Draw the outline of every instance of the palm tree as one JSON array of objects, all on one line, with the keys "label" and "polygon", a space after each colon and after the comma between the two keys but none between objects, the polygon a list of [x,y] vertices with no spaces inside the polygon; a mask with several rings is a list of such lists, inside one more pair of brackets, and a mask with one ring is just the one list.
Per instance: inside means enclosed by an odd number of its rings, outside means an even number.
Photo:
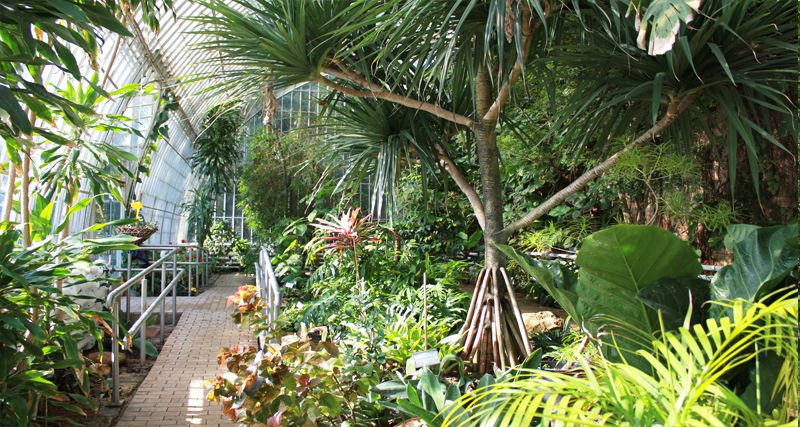
[{"label": "palm tree", "polygon": [[[330,87],[341,104],[335,109],[356,138],[340,147],[363,148],[373,160],[364,157],[351,168],[354,176],[375,171],[385,184],[376,188],[389,193],[399,163],[412,157],[447,172],[468,199],[485,239],[485,260],[462,333],[465,355],[483,371],[515,364],[531,352],[504,266],[506,261],[494,245],[506,243],[511,235],[532,223],[610,168],[628,148],[662,138],[692,141],[698,115],[708,104],[724,101],[732,153],[739,137],[751,148],[759,138],[778,143],[766,130],[763,111],[771,110],[794,118],[791,102],[781,94],[797,73],[795,13],[789,0],[767,5],[755,1],[708,0],[698,12],[693,2],[670,0],[690,7],[664,8],[665,0],[647,2],[661,14],[643,14],[642,36],[657,40],[658,52],[674,30],[676,48],[656,57],[637,46],[636,16],[625,16],[625,9],[642,10],[641,0],[568,2],[580,8],[573,11],[559,1],[535,0],[430,1],[426,0],[265,0],[204,1],[210,13],[195,18],[213,39],[200,47],[217,53],[214,59],[233,64],[212,77],[220,80],[214,89],[248,95],[305,82],[316,82]],[[602,161],[532,211],[509,223],[504,222],[504,208],[496,133],[502,113],[534,50],[548,61],[577,68],[586,73],[571,102],[558,116],[557,131],[575,139],[577,148],[588,141],[603,144],[612,138],[626,140],[626,147]],[[477,153],[480,182],[470,182],[455,161],[450,141],[457,135],[464,135]],[[549,37],[564,21],[578,23],[564,28],[584,32],[581,44],[552,48]],[[672,24],[667,29],[659,19],[665,15]]]}]

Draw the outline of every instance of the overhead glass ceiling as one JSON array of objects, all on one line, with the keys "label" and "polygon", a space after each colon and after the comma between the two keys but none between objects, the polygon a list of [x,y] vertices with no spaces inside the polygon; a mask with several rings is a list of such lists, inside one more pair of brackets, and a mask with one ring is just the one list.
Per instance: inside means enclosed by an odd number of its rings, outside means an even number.
[{"label": "overhead glass ceiling", "polygon": [[[105,33],[100,47],[96,70],[103,88],[110,92],[132,83],[154,85],[158,92],[169,91],[178,102],[179,108],[171,113],[168,123],[169,138],[158,140],[158,151],[153,157],[150,174],[135,189],[136,196],[145,206],[142,213],[146,220],[158,222],[159,232],[147,242],[151,244],[174,242],[186,235],[186,221],[181,211],[181,204],[187,191],[196,183],[191,171],[192,144],[202,130],[201,125],[207,110],[221,100],[222,95],[212,96],[201,92],[216,82],[212,79],[190,84],[193,76],[220,71],[227,65],[214,60],[209,52],[193,47],[207,37],[191,33],[196,23],[187,18],[204,13],[203,6],[187,0],[174,0],[173,8],[159,17],[161,31],[154,32],[141,23],[139,14],[128,24],[134,37],[120,37],[112,33]],[[146,135],[151,127],[157,108],[157,96],[145,95],[131,98],[119,98],[101,105],[100,112],[120,114],[133,118],[140,133]],[[98,204],[104,204],[106,220],[116,219],[124,211],[117,202],[111,202],[108,198],[81,212],[83,216],[73,217],[73,224],[87,226],[93,224],[98,218]],[[140,155],[144,146],[144,137],[107,133],[93,136]],[[53,69],[46,77],[46,83],[57,89],[65,84],[66,78],[62,71]],[[82,58],[81,68],[85,75],[92,74],[92,67],[87,58]],[[0,189],[0,194],[4,200],[7,176],[3,174]],[[3,146],[2,161],[7,162],[8,158]],[[88,195],[88,189],[82,188],[82,194]],[[55,212],[62,212],[62,207],[56,206]],[[38,155],[32,153],[34,164]]]}]

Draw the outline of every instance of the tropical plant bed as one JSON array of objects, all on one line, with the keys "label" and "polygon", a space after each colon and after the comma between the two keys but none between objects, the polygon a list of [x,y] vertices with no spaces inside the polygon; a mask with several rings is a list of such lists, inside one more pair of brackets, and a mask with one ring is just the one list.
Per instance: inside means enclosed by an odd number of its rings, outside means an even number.
[{"label": "tropical plant bed", "polygon": [[[90,363],[90,369],[93,373],[89,398],[97,407],[96,411],[81,404],[84,415],[66,411],[59,408],[42,408],[42,411],[47,411],[49,416],[62,416],[65,420],[64,425],[76,423],[90,427],[110,427],[116,424],[118,418],[133,397],[155,363],[156,358],[148,356],[144,363],[140,361],[137,347],[122,353],[120,369],[120,397],[124,403],[121,407],[109,407],[111,390],[110,385],[110,365],[103,363]],[[148,336],[153,335],[150,341],[159,353],[164,344],[155,338],[158,334],[158,326],[150,326]],[[96,347],[84,352],[84,357],[90,360],[97,360],[99,355],[99,349]],[[174,329],[171,322],[166,322],[164,329],[164,342],[168,339]],[[110,349],[105,348],[107,356]]]}]

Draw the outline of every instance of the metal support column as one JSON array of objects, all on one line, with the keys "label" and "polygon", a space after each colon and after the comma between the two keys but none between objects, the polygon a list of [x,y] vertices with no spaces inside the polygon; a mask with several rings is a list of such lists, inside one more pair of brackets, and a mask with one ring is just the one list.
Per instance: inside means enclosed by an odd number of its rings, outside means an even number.
[{"label": "metal support column", "polygon": [[[140,333],[140,360],[143,366],[146,359],[146,331],[147,327],[146,322],[142,325]],[[147,295],[147,291],[148,279],[142,279],[141,286],[141,308],[140,306],[141,313],[145,313],[147,305],[146,301]]]}]

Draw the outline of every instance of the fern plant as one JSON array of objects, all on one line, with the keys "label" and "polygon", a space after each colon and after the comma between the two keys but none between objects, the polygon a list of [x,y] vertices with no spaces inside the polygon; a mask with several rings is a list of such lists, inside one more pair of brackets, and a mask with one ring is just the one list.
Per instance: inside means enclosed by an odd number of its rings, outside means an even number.
[{"label": "fern plant", "polygon": [[[584,360],[578,376],[543,370],[532,371],[526,379],[504,381],[466,395],[456,407],[468,410],[468,417],[452,408],[445,418],[445,425],[482,425],[527,426],[540,421],[542,426],[555,421],[558,425],[673,426],[788,425],[796,422],[798,363],[798,315],[797,290],[793,289],[778,297],[774,294],[755,303],[740,299],[726,302],[714,302],[729,311],[730,315],[717,319],[709,319],[702,325],[686,326],[672,331],[662,330],[660,337],[651,343],[651,348],[638,350],[638,356],[647,359],[651,366],[651,370],[643,370],[623,361],[614,363],[602,358],[593,366]],[[756,393],[756,400],[779,398],[782,404],[771,412],[760,411],[760,402],[754,407],[746,403],[726,381],[727,375],[767,354],[776,355],[782,362],[781,373],[773,384],[770,396]],[[755,374],[758,383],[760,370],[756,367]]]}]

